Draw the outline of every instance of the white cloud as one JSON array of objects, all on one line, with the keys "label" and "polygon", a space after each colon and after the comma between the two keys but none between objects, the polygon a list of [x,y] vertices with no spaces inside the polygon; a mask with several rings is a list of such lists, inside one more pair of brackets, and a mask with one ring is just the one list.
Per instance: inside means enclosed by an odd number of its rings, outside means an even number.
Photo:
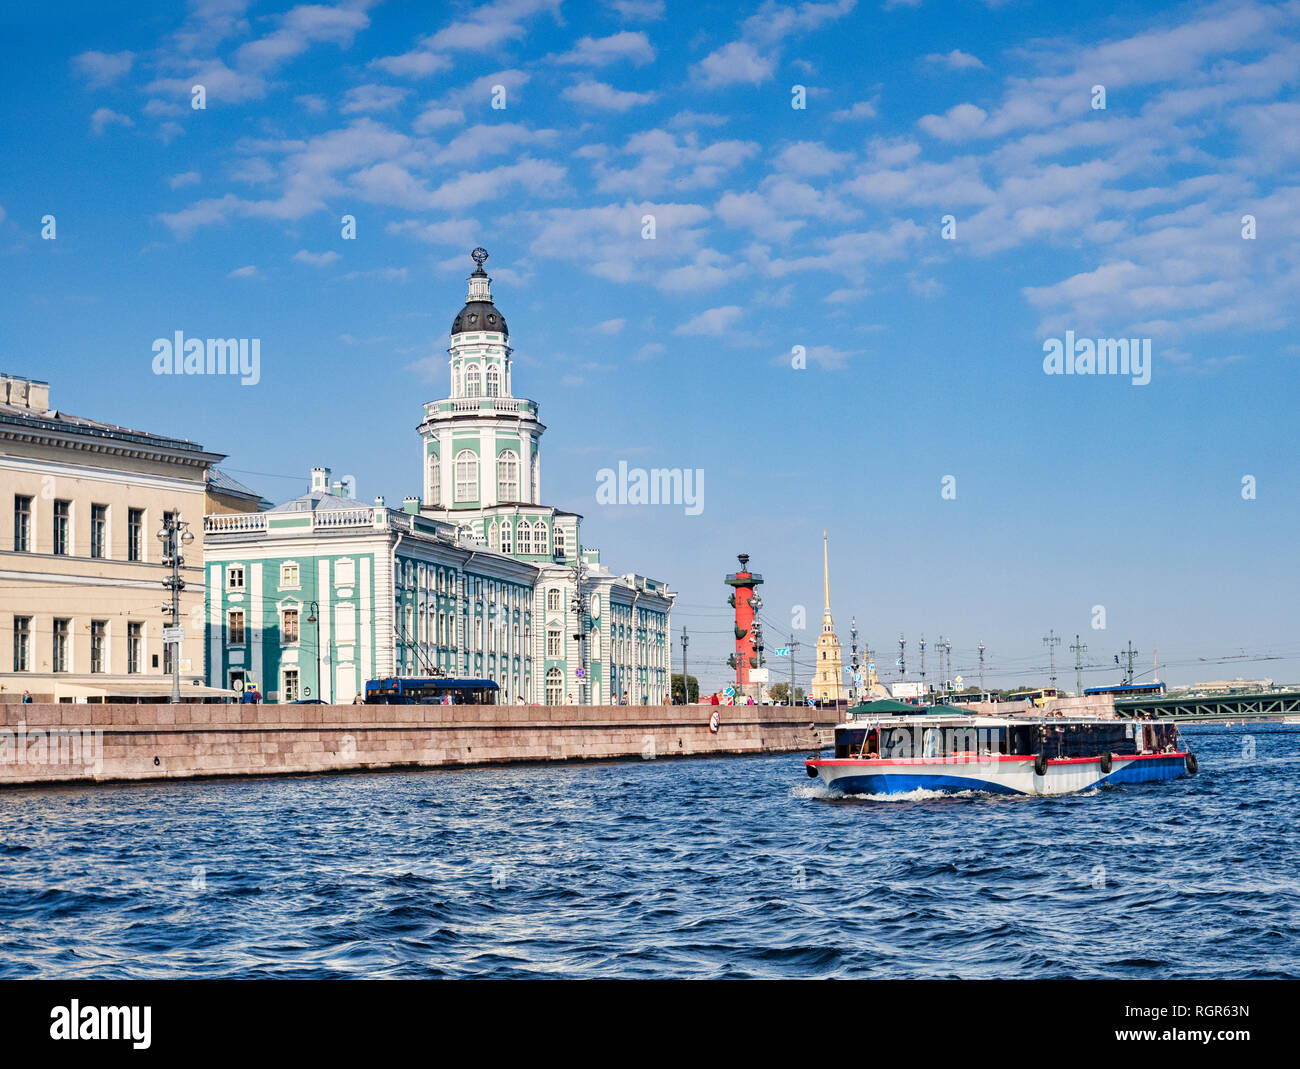
[{"label": "white cloud", "polygon": [[742,41],[734,41],[712,52],[697,64],[697,70],[707,88],[716,88],[736,84],[758,85],[772,77],[775,67],[775,59],[761,55],[755,45]]},{"label": "white cloud", "polygon": [[635,160],[624,167],[599,158],[593,165],[598,189],[609,192],[627,192],[641,196],[654,196],[666,191],[714,187],[725,176],[759,153],[761,147],[755,142],[733,140],[705,143],[694,130],[679,136],[660,129],[651,129],[630,136],[618,154]]},{"label": "white cloud", "polygon": [[562,98],[573,102],[604,110],[621,112],[652,102],[657,94],[653,92],[636,92],[619,90],[607,84],[591,79],[586,79],[561,91]]},{"label": "white cloud", "polygon": [[460,247],[476,244],[482,229],[475,219],[451,219],[432,223],[415,220],[408,220],[400,222],[390,222],[385,229],[389,234],[405,234],[429,244],[448,245]]},{"label": "white cloud", "polygon": [[413,124],[413,128],[417,133],[426,134],[443,126],[460,124],[465,121],[464,113],[458,108],[449,108],[438,105],[430,105],[418,116]]},{"label": "white cloud", "polygon": [[95,110],[91,116],[91,125],[93,132],[97,135],[102,135],[109,125],[121,125],[129,128],[134,125],[129,117],[106,107],[102,107]]},{"label": "white cloud", "polygon": [[759,85],[772,77],[783,46],[798,35],[815,30],[847,14],[854,8],[856,0],[812,0],[796,5],[785,5],[772,0],[766,0],[757,11],[742,22],[738,38],[714,50],[694,67],[694,73],[708,88],[738,84]]},{"label": "white cloud", "polygon": [[304,249],[294,254],[293,260],[316,267],[325,267],[340,259],[340,253],[330,250],[320,253],[312,253]]},{"label": "white cloud", "polygon": [[979,134],[988,116],[987,112],[975,105],[964,103],[951,107],[943,116],[931,114],[923,116],[917,123],[920,128],[931,135],[942,140],[951,141],[962,140]]},{"label": "white cloud", "polygon": [[439,165],[464,163],[474,161],[484,156],[515,152],[522,146],[554,143],[558,135],[556,130],[548,129],[534,130],[520,123],[503,122],[491,124],[478,124],[467,129],[448,143],[445,148],[434,155],[434,163]]},{"label": "white cloud", "polygon": [[394,109],[399,106],[409,91],[403,88],[371,84],[367,84],[354,87],[346,92],[340,109],[343,114],[370,113]]},{"label": "white cloud", "polygon": [[625,60],[639,66],[655,60],[655,50],[644,32],[623,31],[604,38],[594,38],[587,36],[579,39],[570,51],[555,58],[558,63],[590,67],[600,67]]},{"label": "white cloud", "polygon": [[258,268],[254,265],[248,265],[233,270],[227,274],[227,278],[237,279],[254,278],[259,276]]},{"label": "white cloud", "polygon": [[776,159],[777,166],[782,170],[805,176],[820,176],[829,174],[843,168],[854,159],[854,153],[833,151],[823,143],[815,141],[800,141],[789,145],[780,152]]},{"label": "white cloud", "polygon": [[664,0],[607,0],[607,4],[625,18],[631,20],[652,21],[663,17],[665,8]]},{"label": "white cloud", "polygon": [[379,58],[371,61],[369,66],[383,71],[396,77],[422,78],[452,67],[452,61],[447,57],[425,49],[417,49],[403,54]]},{"label": "white cloud", "polygon": [[693,317],[676,328],[674,333],[678,335],[719,336],[726,334],[741,317],[744,311],[739,307],[732,305],[709,309]]},{"label": "white cloud", "polygon": [[873,119],[877,117],[877,103],[873,100],[856,102],[848,108],[838,110],[832,113],[832,119],[839,121],[845,121]]},{"label": "white cloud", "polygon": [[87,51],[74,57],[72,63],[78,74],[85,78],[90,88],[100,88],[111,84],[129,72],[132,66],[135,56],[134,52],[126,51],[110,54],[99,51]]},{"label": "white cloud", "polygon": [[984,64],[975,56],[958,49],[954,49],[945,54],[935,53],[928,54],[925,58],[928,63],[944,66],[951,70],[984,69]]},{"label": "white cloud", "polygon": [[590,329],[594,333],[609,336],[617,335],[623,330],[626,324],[626,319],[621,317],[604,320]]},{"label": "white cloud", "polygon": [[170,176],[167,180],[169,186],[173,190],[201,182],[201,174],[197,171],[189,171]]},{"label": "white cloud", "polygon": [[488,51],[496,49],[508,41],[521,39],[526,35],[522,20],[542,12],[558,13],[561,0],[498,0],[476,8],[465,20],[455,22],[426,39],[423,43],[433,51]]}]

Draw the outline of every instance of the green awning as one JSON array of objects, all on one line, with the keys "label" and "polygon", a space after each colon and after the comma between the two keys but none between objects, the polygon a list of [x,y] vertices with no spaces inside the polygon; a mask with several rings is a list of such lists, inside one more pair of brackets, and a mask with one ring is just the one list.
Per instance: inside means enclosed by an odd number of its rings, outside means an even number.
[{"label": "green awning", "polygon": [[910,714],[915,715],[922,714],[927,711],[925,707],[889,699],[882,699],[870,702],[863,703],[848,710],[849,714],[866,716],[881,715]]}]

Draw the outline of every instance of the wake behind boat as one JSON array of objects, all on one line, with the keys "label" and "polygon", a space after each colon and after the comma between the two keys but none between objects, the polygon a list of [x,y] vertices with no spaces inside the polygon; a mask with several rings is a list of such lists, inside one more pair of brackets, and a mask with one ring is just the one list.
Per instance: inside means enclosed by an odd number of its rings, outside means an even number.
[{"label": "wake behind boat", "polygon": [[1180,736],[1176,724],[1121,720],[1111,717],[1052,717],[1000,718],[973,715],[951,708],[884,714],[877,708],[895,703],[878,702],[849,711],[847,721],[834,729],[835,755],[831,758],[812,757],[806,761],[807,774],[838,790],[855,794],[901,794],[923,789],[948,793],[971,791],[1010,794],[1057,795],[1081,791],[1103,784],[1139,783],[1178,778],[1197,771],[1197,761]]}]

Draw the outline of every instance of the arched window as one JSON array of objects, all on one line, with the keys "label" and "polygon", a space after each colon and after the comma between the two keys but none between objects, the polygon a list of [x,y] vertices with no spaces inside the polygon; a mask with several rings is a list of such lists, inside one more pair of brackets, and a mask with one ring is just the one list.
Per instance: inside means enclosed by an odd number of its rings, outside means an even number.
[{"label": "arched window", "polygon": [[512,502],[518,500],[518,455],[509,449],[498,455],[497,470],[498,485],[497,492],[498,502]]},{"label": "arched window", "polygon": [[521,520],[518,525],[517,534],[517,554],[530,554],[533,552],[531,541],[531,528],[529,524],[526,520]]},{"label": "arched window", "polygon": [[455,464],[455,499],[459,502],[477,501],[478,497],[478,459],[476,454],[469,450],[463,450],[456,455]]},{"label": "arched window", "polygon": [[510,555],[513,551],[511,526],[508,521],[502,521],[500,530],[501,548],[501,552]]},{"label": "arched window", "polygon": [[440,504],[440,462],[437,453],[430,455],[428,459],[428,501],[435,506]]},{"label": "arched window", "polygon": [[486,383],[487,391],[486,396],[491,397],[498,397],[500,394],[500,380],[499,369],[494,365],[490,365],[487,370],[486,375]]},{"label": "arched window", "polygon": [[460,376],[459,368],[453,362],[452,371],[452,397],[459,396]]},{"label": "arched window", "polygon": [[498,529],[496,523],[494,522],[489,525],[488,532],[488,540],[489,548],[494,550],[498,549]]},{"label": "arched window", "polygon": [[533,532],[534,548],[534,552],[538,554],[546,554],[548,551],[548,542],[546,525],[543,521],[539,520],[534,524]]},{"label": "arched window", "polygon": [[480,370],[477,364],[472,364],[466,370],[466,388],[465,393],[467,397],[474,398],[480,396]]},{"label": "arched window", "polygon": [[563,700],[563,676],[561,670],[557,667],[553,667],[546,672],[545,700],[547,705],[561,705]]},{"label": "arched window", "polygon": [[551,588],[547,590],[546,607],[547,611],[559,611],[561,606],[561,592],[559,588]]},{"label": "arched window", "polygon": [[554,530],[554,543],[555,555],[562,559],[566,556],[565,538],[563,529],[556,527]]}]

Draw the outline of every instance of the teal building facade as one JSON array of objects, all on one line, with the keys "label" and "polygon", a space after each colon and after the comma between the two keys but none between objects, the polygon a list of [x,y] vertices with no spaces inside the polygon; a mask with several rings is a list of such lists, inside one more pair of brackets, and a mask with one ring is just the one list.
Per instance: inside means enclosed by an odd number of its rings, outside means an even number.
[{"label": "teal building facade", "polygon": [[614,574],[582,540],[582,516],[542,502],[539,403],[515,395],[508,325],[493,299],[484,250],[476,249],[464,307],[453,321],[449,351],[450,397],[424,404],[419,428],[422,495],[405,499],[401,510],[355,502],[325,468],[314,469],[309,493],[254,516],[209,516],[204,520],[209,683],[223,687],[255,682],[269,700],[351,702],[369,678],[434,674],[494,679],[502,701],[553,704],[663,704],[670,696],[670,612],[675,596],[664,582],[633,573]]}]

